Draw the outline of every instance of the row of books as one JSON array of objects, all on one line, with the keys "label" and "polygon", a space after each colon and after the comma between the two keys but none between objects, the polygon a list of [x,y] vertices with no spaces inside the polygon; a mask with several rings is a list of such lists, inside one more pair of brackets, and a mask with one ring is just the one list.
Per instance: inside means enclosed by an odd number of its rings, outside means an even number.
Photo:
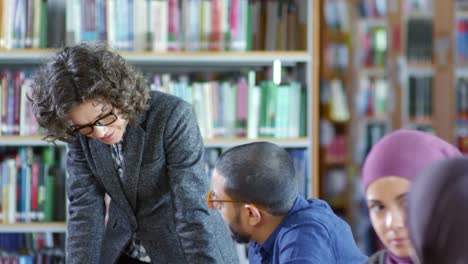
[{"label": "row of books", "polygon": [[242,0],[139,0],[132,1],[124,0],[88,0],[84,1],[66,0],[66,36],[67,44],[73,44],[85,41],[93,42],[98,41],[108,42],[115,49],[126,50],[178,51],[183,50],[195,51],[204,50],[216,51],[225,50],[243,51],[248,50],[306,50],[307,1],[298,0],[276,1]]},{"label": "row of books", "polygon": [[56,159],[59,155],[55,154],[56,150],[52,147],[46,147],[34,149],[31,147],[20,147],[12,149],[2,149],[0,160],[0,222],[5,223],[28,222],[40,222],[63,221],[65,218],[65,171],[57,165]]},{"label": "row of books", "polygon": [[[218,81],[209,77],[203,81],[193,81],[189,75],[172,76],[168,74],[145,73],[150,81],[151,89],[165,92],[182,98],[193,105],[197,114],[202,135],[206,138],[223,137],[247,137],[252,138],[263,137],[294,138],[306,136],[306,91],[300,83],[288,80],[284,83],[276,84],[270,81],[262,81],[256,84],[256,72],[250,72],[251,77],[249,82],[246,76],[236,77],[223,77],[225,81]],[[5,70],[0,73],[0,135],[17,135],[26,136],[39,134],[40,130],[32,112],[31,105],[27,97],[32,82],[29,71],[13,71]]]},{"label": "row of books", "polygon": [[39,128],[33,114],[30,102],[27,98],[32,82],[29,71],[15,70],[4,70],[0,72],[0,135],[19,135],[26,136],[38,134]]},{"label": "row of books", "polygon": [[47,1],[43,0],[2,0],[0,3],[0,19],[1,23],[0,30],[0,48],[45,48],[47,44],[47,20],[48,10]]},{"label": "row of books", "polygon": [[323,118],[320,122],[320,142],[321,154],[319,158],[324,165],[323,166],[320,191],[321,190],[320,196],[330,204],[338,215],[345,217],[346,212],[340,211],[343,208],[346,201],[346,195],[348,188],[347,174],[346,174],[345,169],[347,158],[348,143],[347,136],[345,133],[344,126],[335,125],[327,119]]},{"label": "row of books", "polygon": [[250,71],[247,77],[243,76],[225,81],[213,81],[192,82],[187,75],[173,76],[166,74],[155,74],[151,79],[151,89],[175,95],[185,100],[193,105],[197,116],[200,129],[204,138],[228,137],[240,137],[255,138],[259,137],[292,138],[302,137],[306,135],[306,96],[301,84],[297,82],[292,82],[276,84],[271,81],[262,81],[257,85],[255,81],[255,72]]},{"label": "row of books", "polygon": [[350,21],[349,10],[350,10],[348,1],[338,0],[326,0],[324,6],[324,10],[325,23],[328,30],[339,32],[350,32]]},{"label": "row of books", "polygon": [[375,117],[382,116],[386,114],[390,111],[391,97],[391,92],[389,88],[389,84],[387,79],[383,78],[371,78],[367,76],[363,76],[360,80],[355,99],[356,105],[356,111],[358,115],[370,117]]},{"label": "row of books", "polygon": [[407,60],[411,61],[424,62],[431,62],[433,54],[433,23],[432,19],[426,18],[412,18],[407,21],[406,42],[406,52]]},{"label": "row of books", "polygon": [[408,85],[408,117],[415,119],[424,119],[432,116],[433,92],[433,76],[410,76]]},{"label": "row of books", "polygon": [[349,56],[348,45],[344,43],[328,42],[326,44],[324,55],[325,59],[324,60],[324,68],[328,71],[339,72],[343,72],[347,69],[349,62],[348,58]]},{"label": "row of books", "polygon": [[457,118],[461,120],[468,120],[468,78],[464,77],[462,77],[457,79],[456,90],[457,109],[456,114],[457,112]]},{"label": "row of books", "polygon": [[391,131],[391,127],[390,127],[388,122],[382,121],[376,121],[370,122],[367,120],[360,120],[359,125],[356,129],[357,131],[357,135],[355,147],[353,151],[354,162],[360,166],[361,166],[372,147],[377,141],[387,133]]},{"label": "row of books", "polygon": [[457,117],[455,129],[456,143],[458,148],[464,153],[468,153],[468,77],[461,77],[456,80],[456,114]]},{"label": "row of books", "polygon": [[455,132],[456,140],[456,144],[462,153],[468,154],[468,120],[464,119],[458,119],[456,122]]},{"label": "row of books", "polygon": [[361,29],[359,38],[360,38],[359,60],[361,65],[365,67],[378,67],[382,68],[386,66],[387,57],[388,49],[388,42],[387,31],[386,27],[378,26],[366,26]]},{"label": "row of books", "polygon": [[404,8],[407,13],[422,12],[432,12],[433,2],[435,0],[405,0],[404,3]]},{"label": "row of books", "polygon": [[456,56],[455,56],[457,64],[460,65],[466,65],[468,62],[468,19],[464,18],[457,18],[456,22],[455,23],[455,52]]},{"label": "row of books", "polygon": [[63,248],[64,235],[47,233],[5,233],[0,235],[0,263],[5,264],[15,263],[24,264],[54,264],[65,263],[65,254]]},{"label": "row of books", "polygon": [[361,17],[382,17],[386,16],[387,12],[387,0],[360,0],[359,5],[358,3],[359,13]]},{"label": "row of books", "polygon": [[[307,165],[308,164],[309,154],[307,150],[301,149],[287,149],[288,152],[293,163],[296,175],[299,181],[298,186],[300,193],[306,198],[310,196],[311,192],[309,188],[309,184],[308,171],[309,169]],[[221,149],[212,148],[214,149],[206,149],[204,157],[205,159],[205,167],[207,174],[211,177],[215,164],[216,160],[221,154]]]},{"label": "row of books", "polygon": [[348,97],[342,80],[338,79],[333,79],[331,80],[322,80],[320,86],[320,104],[322,109],[323,117],[329,120],[337,122],[342,122],[350,120],[350,114],[348,104]]}]

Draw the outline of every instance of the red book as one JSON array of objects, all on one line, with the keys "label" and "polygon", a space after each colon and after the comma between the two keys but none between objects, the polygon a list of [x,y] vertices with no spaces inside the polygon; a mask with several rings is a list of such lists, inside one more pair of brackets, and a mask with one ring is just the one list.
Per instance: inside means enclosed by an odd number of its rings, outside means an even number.
[{"label": "red book", "polygon": [[33,221],[37,220],[38,204],[38,189],[39,169],[39,164],[34,162],[32,165],[32,177],[31,196],[31,212],[33,212],[33,216],[32,219]]},{"label": "red book", "polygon": [[171,51],[178,51],[181,49],[180,34],[180,24],[179,11],[178,0],[168,0],[168,50]]},{"label": "red book", "polygon": [[222,7],[221,0],[212,0],[212,29],[209,46],[209,50],[218,51],[222,50],[222,39],[223,35],[221,21],[221,17]]}]

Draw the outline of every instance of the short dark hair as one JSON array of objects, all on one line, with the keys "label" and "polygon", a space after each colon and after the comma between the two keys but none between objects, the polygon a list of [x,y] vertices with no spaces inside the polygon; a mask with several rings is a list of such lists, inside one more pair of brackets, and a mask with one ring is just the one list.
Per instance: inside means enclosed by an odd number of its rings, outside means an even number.
[{"label": "short dark hair", "polygon": [[96,44],[92,45],[83,43],[72,47],[66,47],[52,56],[49,60],[40,67],[33,79],[32,90],[30,97],[34,114],[39,125],[46,129],[46,139],[50,141],[60,140],[70,142],[76,139],[76,135],[70,131],[71,122],[68,117],[69,111],[74,107],[88,100],[93,100],[103,103],[108,103],[120,110],[123,116],[131,125],[135,121],[137,114],[146,110],[148,106],[149,92],[148,86],[143,75],[132,67],[118,54],[112,51],[104,44]]},{"label": "short dark hair", "polygon": [[298,180],[295,174],[294,167],[289,155],[284,149],[272,143],[266,142],[255,142],[234,147],[226,151],[220,156],[215,165],[215,169],[217,174],[225,179],[224,191],[233,199],[246,201],[263,207],[270,213],[274,215],[283,215],[287,213],[292,206],[298,194]]}]

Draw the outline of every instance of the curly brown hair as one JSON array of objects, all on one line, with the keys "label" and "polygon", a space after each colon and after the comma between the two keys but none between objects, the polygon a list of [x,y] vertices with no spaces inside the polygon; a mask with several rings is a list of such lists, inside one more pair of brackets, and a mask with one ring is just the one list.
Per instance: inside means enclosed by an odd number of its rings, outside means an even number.
[{"label": "curly brown hair", "polygon": [[78,105],[89,100],[110,104],[121,111],[123,118],[127,119],[130,124],[134,123],[137,115],[148,108],[149,90],[145,79],[141,73],[132,67],[118,54],[112,51],[105,44],[87,44],[83,43],[72,47],[66,47],[52,56],[48,61],[41,66],[35,75],[30,96],[33,111],[38,124],[47,130],[45,140],[52,141],[58,140],[69,142],[76,140],[76,134],[72,133],[70,128],[72,124],[68,117],[68,112]]}]

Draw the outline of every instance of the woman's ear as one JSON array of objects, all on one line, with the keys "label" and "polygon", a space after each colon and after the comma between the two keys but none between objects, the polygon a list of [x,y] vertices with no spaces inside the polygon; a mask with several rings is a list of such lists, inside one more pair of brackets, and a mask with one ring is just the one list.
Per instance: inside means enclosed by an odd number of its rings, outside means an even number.
[{"label": "woman's ear", "polygon": [[254,226],[261,222],[262,218],[262,211],[252,204],[244,204],[244,209],[247,215],[247,219],[248,219],[247,223],[252,226]]}]

